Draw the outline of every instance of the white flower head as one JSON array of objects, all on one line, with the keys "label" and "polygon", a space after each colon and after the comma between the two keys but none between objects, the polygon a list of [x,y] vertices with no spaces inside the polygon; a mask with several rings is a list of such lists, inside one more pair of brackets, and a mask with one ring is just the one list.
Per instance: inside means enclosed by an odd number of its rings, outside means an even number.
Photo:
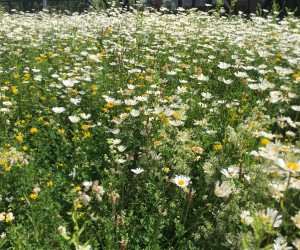
[{"label": "white flower head", "polygon": [[296,172],[300,172],[300,160],[296,162],[285,162],[282,158],[278,158],[276,162],[276,164],[284,170],[294,173]]},{"label": "white flower head", "polygon": [[73,123],[78,123],[80,121],[80,117],[76,116],[68,116],[69,120]]},{"label": "white flower head", "polygon": [[227,171],[226,169],[222,169],[220,172],[226,176],[228,178],[233,178],[237,177],[239,172],[238,168],[230,167],[228,167]]},{"label": "white flower head", "polygon": [[280,226],[282,222],[282,215],[280,215],[278,211],[270,208],[267,208],[267,209],[266,213],[262,212],[260,212],[257,214],[259,218],[260,218],[263,223],[276,228]]},{"label": "white flower head", "polygon": [[290,107],[294,110],[299,112],[300,110],[300,105],[293,105]]},{"label": "white flower head", "polygon": [[61,113],[65,111],[66,109],[63,107],[53,107],[51,110],[55,113]]},{"label": "white flower head", "polygon": [[214,192],[216,196],[221,197],[228,197],[233,191],[233,186],[231,185],[226,181],[224,181],[220,186],[220,182],[218,180],[215,185],[215,189]]},{"label": "white flower head", "polygon": [[126,149],[126,147],[122,145],[118,145],[120,146],[117,146],[118,151],[120,152],[124,152]]},{"label": "white flower head", "polygon": [[131,169],[132,172],[136,174],[140,174],[145,171],[143,170],[145,169],[139,168],[135,168],[137,169]]},{"label": "white flower head", "polygon": [[229,69],[227,68],[231,67],[231,65],[224,62],[220,62],[218,65],[219,68],[222,69]]},{"label": "white flower head", "polygon": [[65,226],[59,226],[58,229],[59,232],[64,235],[67,233],[66,228]]},{"label": "white flower head", "polygon": [[130,111],[131,116],[136,117],[140,115],[140,114],[139,110],[133,109]]},{"label": "white flower head", "polygon": [[68,80],[63,80],[63,85],[66,87],[70,88],[74,87],[75,83],[79,82],[77,81],[72,80],[70,79],[66,79]]},{"label": "white flower head", "polygon": [[182,175],[176,175],[174,179],[173,177],[173,182],[178,186],[182,188],[186,188],[188,186],[191,179],[190,177]]},{"label": "white flower head", "polygon": [[93,184],[93,182],[91,181],[84,181],[83,184],[83,186],[87,187],[91,187]]},{"label": "white flower head", "polygon": [[298,212],[295,216],[291,217],[292,220],[297,228],[300,229],[300,211],[298,211]]},{"label": "white flower head", "polygon": [[79,98],[70,98],[70,102],[74,104],[74,105],[78,105],[81,101],[81,99]]},{"label": "white flower head", "polygon": [[270,93],[270,97],[269,101],[272,103],[276,103],[282,99],[282,92],[280,91],[271,91]]},{"label": "white flower head", "polygon": [[90,118],[91,116],[91,114],[89,114],[81,113],[80,116],[82,119],[86,119],[85,120]]},{"label": "white flower head", "polygon": [[274,241],[273,245],[273,249],[276,250],[293,250],[293,247],[288,246],[288,244],[286,238],[281,235],[279,235]]}]

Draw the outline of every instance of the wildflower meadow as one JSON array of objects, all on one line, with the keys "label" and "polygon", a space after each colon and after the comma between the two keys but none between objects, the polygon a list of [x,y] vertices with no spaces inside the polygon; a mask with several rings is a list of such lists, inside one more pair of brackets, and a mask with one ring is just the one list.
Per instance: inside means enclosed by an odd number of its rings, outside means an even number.
[{"label": "wildflower meadow", "polygon": [[123,11],[117,7],[106,10],[82,13],[48,12],[0,14],[0,249],[40,250],[49,249],[74,249],[141,250],[176,249],[183,250],[220,249],[300,249],[300,149],[299,145],[300,107],[300,20],[290,13],[283,19],[277,18],[276,13],[259,15],[226,15],[218,10],[207,12],[179,9],[175,14],[163,9],[159,11]]}]

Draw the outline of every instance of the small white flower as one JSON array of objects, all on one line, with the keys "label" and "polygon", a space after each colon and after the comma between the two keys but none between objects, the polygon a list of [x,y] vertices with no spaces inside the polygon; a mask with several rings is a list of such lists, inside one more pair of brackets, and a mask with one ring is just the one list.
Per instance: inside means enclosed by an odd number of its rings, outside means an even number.
[{"label": "small white flower", "polygon": [[174,179],[173,177],[173,182],[177,185],[182,188],[184,188],[188,186],[191,179],[190,177],[182,175],[176,175]]},{"label": "small white flower", "polygon": [[66,79],[68,80],[63,80],[63,85],[66,87],[70,88],[74,87],[75,83],[79,81],[74,81],[70,79]]},{"label": "small white flower", "polygon": [[59,232],[64,235],[66,234],[66,227],[64,226],[59,226],[58,229]]},{"label": "small white flower", "polygon": [[118,158],[120,159],[116,159],[116,162],[119,164],[125,163],[127,161],[124,159]]},{"label": "small white flower", "polygon": [[6,106],[11,106],[12,104],[12,102],[8,101],[3,101],[3,105]]},{"label": "small white flower", "polygon": [[65,111],[66,109],[63,107],[53,107],[52,110],[54,113],[61,113]]},{"label": "small white flower", "polygon": [[205,99],[209,99],[213,98],[213,95],[211,93],[207,92],[203,92],[202,94],[201,92],[201,96]]},{"label": "small white flower", "polygon": [[80,121],[80,117],[76,116],[68,116],[69,120],[73,123],[78,123]]},{"label": "small white flower", "polygon": [[87,187],[91,187],[93,184],[93,182],[91,181],[84,181],[83,184],[83,186]]},{"label": "small white flower", "polygon": [[132,172],[136,174],[140,174],[145,171],[143,170],[145,169],[139,168],[135,168],[137,169],[131,169]]},{"label": "small white flower", "polygon": [[91,114],[89,114],[81,113],[80,116],[81,118],[86,120],[90,118],[91,116]]},{"label": "small white flower", "polygon": [[271,91],[270,93],[270,97],[269,101],[272,103],[276,103],[280,100],[282,99],[282,92],[278,91]]},{"label": "small white flower", "polygon": [[233,74],[237,77],[242,78],[247,78],[248,76],[249,75],[245,72],[236,72]]},{"label": "small white flower", "polygon": [[118,151],[120,152],[124,152],[126,148],[125,146],[121,145],[117,147]]},{"label": "small white flower", "polygon": [[300,211],[298,211],[298,212],[295,216],[291,217],[291,218],[294,223],[296,227],[300,229]]},{"label": "small white flower", "polygon": [[222,69],[229,69],[227,68],[231,67],[231,65],[224,62],[220,62],[218,65],[219,68]]},{"label": "small white flower", "polygon": [[233,178],[238,176],[238,174],[239,170],[236,168],[230,167],[226,170],[227,169],[222,169],[220,172],[226,176],[228,178]]},{"label": "small white flower", "polygon": [[243,210],[240,216],[243,221],[244,219],[244,223],[247,225],[248,225],[252,224],[254,220],[249,211],[245,210]]},{"label": "small white flower", "polygon": [[300,110],[300,106],[298,105],[299,106],[295,105],[293,105],[290,107],[294,110],[299,112]]},{"label": "small white flower", "polygon": [[220,185],[218,184],[221,182],[217,181],[215,185],[215,189],[214,192],[216,196],[221,197],[227,197],[233,192],[233,188],[229,183],[225,181]]},{"label": "small white flower", "polygon": [[287,244],[286,238],[280,235],[279,234],[278,239],[277,237],[274,241],[273,248],[275,250],[293,250],[293,247],[287,246],[288,242]]},{"label": "small white flower", "polygon": [[222,79],[223,82],[228,85],[232,83],[234,81],[230,79]]},{"label": "small white flower", "polygon": [[130,112],[131,116],[136,117],[138,117],[140,114],[139,110],[132,109]]},{"label": "small white flower", "polygon": [[81,101],[81,99],[79,98],[70,98],[70,102],[74,104],[74,105],[78,105]]},{"label": "small white flower", "polygon": [[298,238],[297,238],[293,241],[295,242],[292,242],[294,246],[295,246],[297,250],[300,250],[300,239]]},{"label": "small white flower", "polygon": [[86,245],[82,246],[80,244],[76,250],[90,250],[93,248],[89,245],[85,246]]}]

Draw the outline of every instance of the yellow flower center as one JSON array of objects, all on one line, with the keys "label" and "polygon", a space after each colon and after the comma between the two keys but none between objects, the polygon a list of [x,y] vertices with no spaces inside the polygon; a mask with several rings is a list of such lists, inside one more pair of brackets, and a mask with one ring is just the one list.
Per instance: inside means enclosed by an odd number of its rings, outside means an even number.
[{"label": "yellow flower center", "polygon": [[265,145],[266,145],[271,142],[266,138],[262,138],[264,139],[261,139],[261,143]]},{"label": "yellow flower center", "polygon": [[185,181],[183,180],[179,180],[178,183],[178,185],[184,185]]},{"label": "yellow flower center", "polygon": [[292,170],[297,171],[299,170],[299,165],[293,162],[287,162],[286,165],[287,168]]}]

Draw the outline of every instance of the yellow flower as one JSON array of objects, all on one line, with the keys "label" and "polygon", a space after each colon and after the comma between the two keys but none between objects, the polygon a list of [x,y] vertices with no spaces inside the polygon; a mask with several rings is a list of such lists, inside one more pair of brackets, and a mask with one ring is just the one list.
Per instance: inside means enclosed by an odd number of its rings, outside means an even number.
[{"label": "yellow flower", "polygon": [[49,187],[53,186],[53,182],[52,181],[48,181],[47,184],[48,188]]},{"label": "yellow flower", "polygon": [[91,136],[90,132],[84,132],[84,137],[91,137]]},{"label": "yellow flower", "polygon": [[213,150],[217,151],[222,150],[223,146],[221,144],[217,144],[213,146]]},{"label": "yellow flower", "polygon": [[270,143],[270,142],[271,141],[266,138],[262,138],[260,142],[264,145],[266,145]]},{"label": "yellow flower", "polygon": [[10,171],[12,167],[11,166],[7,166],[5,169],[6,171]]},{"label": "yellow flower", "polygon": [[18,140],[16,141],[23,142],[23,138],[21,134],[20,133],[16,136],[14,137]]},{"label": "yellow flower", "polygon": [[4,159],[0,161],[0,165],[6,165],[8,162],[8,160],[6,159]]},{"label": "yellow flower", "polygon": [[81,189],[81,187],[80,186],[76,186],[75,189],[76,191],[80,191]]},{"label": "yellow flower", "polygon": [[98,89],[97,85],[93,84],[92,86],[92,90],[95,91],[99,90]]},{"label": "yellow flower", "polygon": [[35,200],[36,198],[37,200],[38,195],[34,193],[30,194],[29,198],[30,196],[30,198]]},{"label": "yellow flower", "polygon": [[170,171],[170,168],[166,167],[164,167],[163,170],[166,174],[167,173]]},{"label": "yellow flower", "polygon": [[158,141],[160,140],[156,141],[155,140],[154,145],[159,146],[161,146],[163,144],[162,141]]},{"label": "yellow flower", "polygon": [[89,126],[90,125],[82,125],[81,129],[82,127],[82,130],[86,130],[84,131],[88,130]]},{"label": "yellow flower", "polygon": [[11,90],[13,94],[17,94],[18,92],[18,88],[14,86],[13,87],[12,85]]},{"label": "yellow flower", "polygon": [[34,127],[32,128],[31,128],[29,132],[32,133],[37,133],[38,131],[38,129]]},{"label": "yellow flower", "polygon": [[83,207],[82,206],[79,202],[77,205],[77,209],[78,207],[79,209]]},{"label": "yellow flower", "polygon": [[27,152],[28,148],[27,146],[23,146],[22,148],[25,152],[26,150]]},{"label": "yellow flower", "polygon": [[26,199],[22,196],[20,199],[20,201],[24,201]]},{"label": "yellow flower", "polygon": [[65,130],[63,129],[58,129],[57,132],[61,134],[64,134],[65,132]]}]

